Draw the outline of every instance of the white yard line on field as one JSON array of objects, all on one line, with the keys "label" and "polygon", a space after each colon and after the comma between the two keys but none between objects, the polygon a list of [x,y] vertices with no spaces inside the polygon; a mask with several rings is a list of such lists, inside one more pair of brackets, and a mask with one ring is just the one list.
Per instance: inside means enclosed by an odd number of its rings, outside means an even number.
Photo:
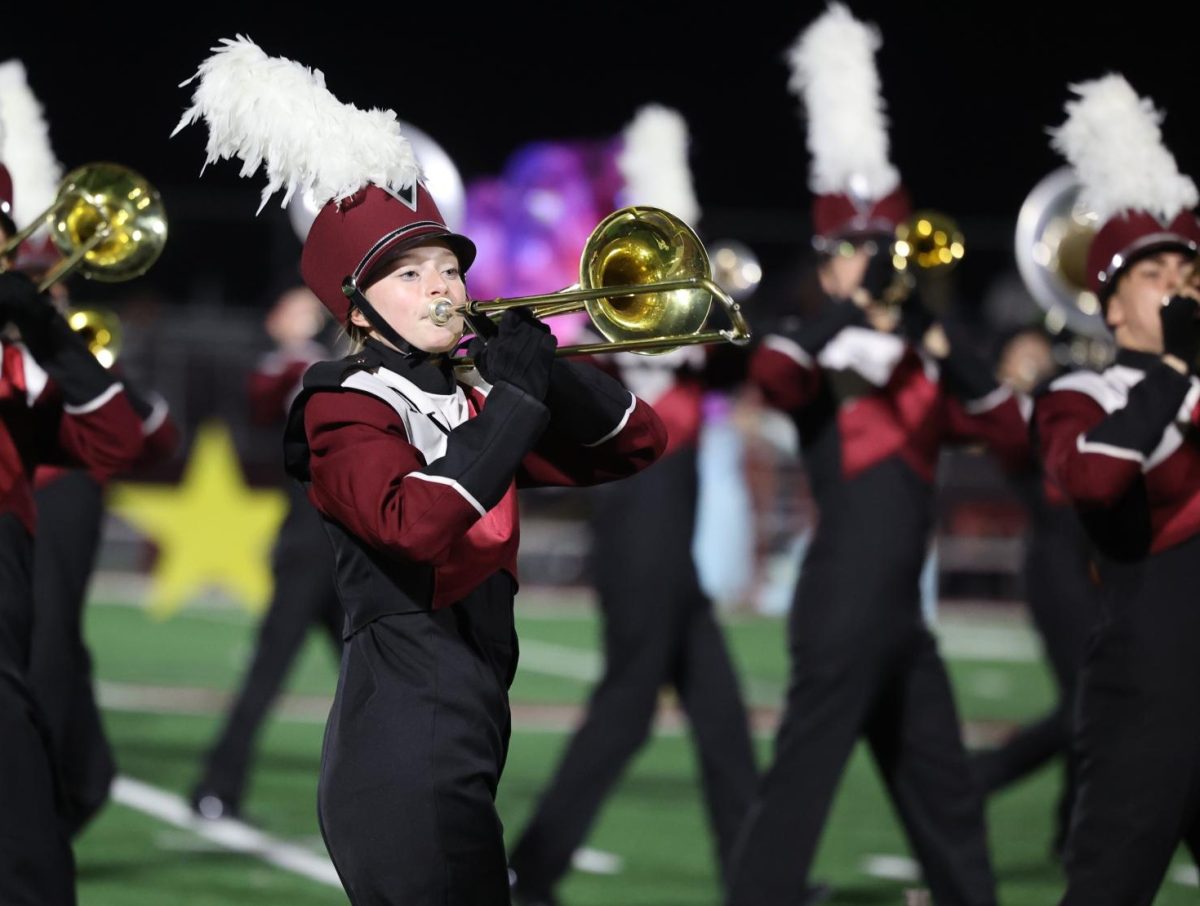
[{"label": "white yard line on field", "polygon": [[119,776],[114,782],[111,793],[114,801],[166,823],[189,831],[228,850],[254,856],[276,867],[338,889],[342,886],[330,860],[301,846],[278,839],[235,819],[227,818],[212,820],[197,817],[182,797],[133,778]]}]

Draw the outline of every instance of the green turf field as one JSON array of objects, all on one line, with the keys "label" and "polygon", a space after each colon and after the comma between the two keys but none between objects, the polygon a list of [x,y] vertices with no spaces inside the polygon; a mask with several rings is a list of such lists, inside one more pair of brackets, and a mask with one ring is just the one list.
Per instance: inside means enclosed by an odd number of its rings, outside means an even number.
[{"label": "green turf field", "polygon": [[[253,643],[253,618],[233,609],[193,608],[165,621],[153,621],[134,607],[98,602],[89,609],[88,626],[109,729],[123,775],[169,794],[184,794],[195,779],[199,758],[215,732],[225,694],[235,687]],[[139,806],[113,802],[76,846],[82,906],[150,906],[252,903],[297,906],[346,903],[340,889],[291,868],[278,867],[257,840],[239,851]],[[690,745],[673,720],[664,723],[604,810],[588,846],[620,858],[617,874],[573,873],[560,890],[566,906],[717,906],[713,860]],[[511,834],[518,831],[565,741],[576,704],[583,701],[599,663],[595,654],[596,622],[585,607],[557,606],[544,595],[531,595],[519,618],[523,658],[512,698],[519,715],[500,798],[500,811]],[[314,634],[278,714],[265,730],[246,812],[249,822],[276,843],[300,851],[307,863],[322,868],[324,853],[315,821],[315,786],[324,711],[335,680],[334,662],[325,642]],[[1023,624],[1011,617],[949,613],[943,619],[955,688],[973,738],[986,738],[1016,720],[1036,714],[1051,701],[1051,686]],[[866,753],[860,749],[842,783],[814,874],[834,886],[833,904],[900,904],[911,881],[876,876],[882,868],[905,867],[906,848]],[[1051,812],[1057,791],[1057,768],[1052,768],[992,801],[988,816],[1003,904],[1053,904],[1062,884],[1048,857]],[[762,721],[779,699],[787,674],[780,621],[766,618],[742,618],[727,625],[749,697]],[[1162,906],[1196,902],[1196,889],[1168,880],[1156,903]],[[759,734],[761,762],[770,756],[770,735]]]}]

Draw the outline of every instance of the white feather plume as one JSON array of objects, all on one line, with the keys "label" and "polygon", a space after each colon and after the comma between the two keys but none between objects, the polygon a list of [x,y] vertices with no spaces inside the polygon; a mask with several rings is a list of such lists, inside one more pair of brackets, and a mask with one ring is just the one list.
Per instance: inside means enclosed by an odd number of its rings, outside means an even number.
[{"label": "white feather plume", "polygon": [[1148,98],[1140,98],[1122,75],[1112,74],[1070,87],[1078,97],[1066,103],[1067,120],[1058,128],[1050,130],[1053,146],[1072,164],[1082,184],[1081,201],[1105,220],[1125,209],[1145,210],[1166,221],[1174,218],[1179,212],[1197,205],[1197,187],[1191,179],[1180,173],[1173,155],[1162,143],[1160,126],[1163,116]]},{"label": "white feather plume", "polygon": [[874,56],[882,42],[878,30],[855,19],[844,4],[834,3],[803,31],[787,53],[791,72],[788,88],[801,99],[808,116],[807,142],[811,157],[809,189],[818,194],[846,193],[870,202],[890,194],[899,184],[899,173],[890,162],[886,115]]},{"label": "white feather plume", "polygon": [[628,203],[659,207],[677,216],[693,227],[700,216],[700,207],[694,188],[688,158],[689,133],[686,121],[678,111],[658,104],[651,104],[641,107],[623,132],[623,146],[616,162],[625,182],[625,198]]},{"label": "white feather plume", "polygon": [[56,197],[63,171],[51,148],[42,106],[29,87],[24,65],[18,60],[10,60],[0,65],[0,119],[3,123],[3,136],[0,140],[0,161],[8,168],[13,181],[14,203],[13,220],[19,228],[28,225],[48,208]]},{"label": "white feather plume", "polygon": [[286,206],[295,193],[309,192],[317,206],[349,197],[369,183],[394,192],[408,189],[423,176],[410,142],[402,135],[395,113],[389,110],[365,110],[340,102],[325,86],[323,73],[287,59],[269,56],[249,38],[240,35],[234,39],[223,39],[185,85],[197,81],[190,108],[185,112],[171,136],[203,117],[209,129],[206,163],[237,157],[243,161],[240,176],[251,176],[262,166],[268,180],[259,210],[276,191],[283,190],[282,206]]}]

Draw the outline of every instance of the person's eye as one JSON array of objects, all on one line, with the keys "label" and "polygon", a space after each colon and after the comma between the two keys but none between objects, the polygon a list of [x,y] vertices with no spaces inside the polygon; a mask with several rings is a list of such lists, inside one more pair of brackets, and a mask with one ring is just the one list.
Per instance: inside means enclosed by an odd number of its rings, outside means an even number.
[{"label": "person's eye", "polygon": [[458,267],[448,267],[443,269],[443,273],[446,277],[457,280],[460,274]]},{"label": "person's eye", "polygon": [[410,268],[403,268],[396,272],[403,279],[412,279],[418,276],[416,269]]}]

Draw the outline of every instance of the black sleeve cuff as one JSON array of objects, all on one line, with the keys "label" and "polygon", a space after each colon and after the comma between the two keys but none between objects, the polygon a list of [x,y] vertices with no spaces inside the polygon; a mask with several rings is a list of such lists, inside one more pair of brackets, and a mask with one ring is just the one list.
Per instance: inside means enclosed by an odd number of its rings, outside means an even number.
[{"label": "black sleeve cuff", "polygon": [[596,367],[560,360],[554,362],[546,401],[550,411],[550,429],[580,444],[589,445],[609,436],[623,423],[635,402],[632,394],[617,380]]},{"label": "black sleeve cuff", "polygon": [[1140,452],[1148,457],[1162,440],[1163,433],[1174,420],[1191,386],[1189,377],[1179,373],[1163,362],[1148,369],[1144,378],[1130,390],[1125,406],[1111,415],[1087,435],[1088,441]]},{"label": "black sleeve cuff", "polygon": [[99,398],[118,382],[92,355],[83,341],[68,325],[62,317],[56,315],[37,336],[25,338],[31,353],[59,388],[66,404],[70,406],[83,406]]},{"label": "black sleeve cuff", "polygon": [[949,353],[939,363],[946,388],[957,398],[967,403],[985,398],[998,388],[999,384],[987,363],[971,349],[971,341],[964,328],[950,320],[943,320],[941,324],[949,346]]},{"label": "black sleeve cuff", "polygon": [[835,301],[827,297],[812,318],[808,318],[798,327],[784,334],[796,343],[811,357],[815,358],[822,348],[845,327],[863,323],[864,317],[862,312],[854,303],[847,301]]},{"label": "black sleeve cuff", "polygon": [[481,412],[449,432],[446,453],[422,470],[424,474],[449,479],[457,483],[486,511],[496,505],[508,489],[522,460],[540,437],[550,419],[550,412],[542,402],[507,382],[499,382],[493,387]]}]

